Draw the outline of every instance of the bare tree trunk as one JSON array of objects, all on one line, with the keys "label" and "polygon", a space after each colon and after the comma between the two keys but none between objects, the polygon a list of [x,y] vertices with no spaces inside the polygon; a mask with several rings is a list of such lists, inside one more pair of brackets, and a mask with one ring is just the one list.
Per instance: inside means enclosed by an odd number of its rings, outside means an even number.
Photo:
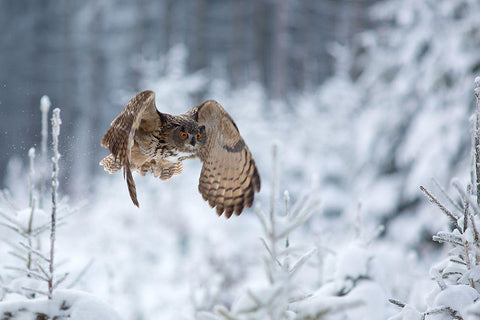
[{"label": "bare tree trunk", "polygon": [[275,1],[273,38],[272,63],[272,74],[271,91],[273,99],[284,100],[288,84],[288,47],[289,43],[288,24],[288,20],[289,0]]},{"label": "bare tree trunk", "polygon": [[174,25],[173,13],[175,2],[175,0],[164,0],[163,13],[163,19],[164,41],[163,52],[165,55],[177,40],[173,34],[173,23]]},{"label": "bare tree trunk", "polygon": [[195,2],[194,15],[195,23],[192,31],[194,36],[192,40],[193,44],[192,51],[190,52],[191,70],[196,71],[205,68],[207,64],[206,56],[207,48],[206,26],[207,22],[206,16],[207,8],[207,4],[206,0],[197,0]]},{"label": "bare tree trunk", "polygon": [[245,31],[243,22],[244,8],[244,2],[241,0],[233,0],[233,21],[232,36],[233,42],[229,49],[229,63],[230,67],[228,68],[229,76],[231,82],[234,87],[238,87],[241,83],[244,77],[245,67],[242,62],[244,57],[244,53],[245,45],[243,35]]},{"label": "bare tree trunk", "polygon": [[255,2],[255,10],[254,8],[255,15],[254,19],[255,31],[256,36],[255,39],[255,61],[257,73],[254,77],[258,79],[262,84],[267,84],[269,80],[267,74],[268,62],[267,58],[269,54],[268,47],[269,47],[268,40],[268,35],[267,20],[268,16],[267,14],[268,8],[267,4],[265,0],[259,0]]}]

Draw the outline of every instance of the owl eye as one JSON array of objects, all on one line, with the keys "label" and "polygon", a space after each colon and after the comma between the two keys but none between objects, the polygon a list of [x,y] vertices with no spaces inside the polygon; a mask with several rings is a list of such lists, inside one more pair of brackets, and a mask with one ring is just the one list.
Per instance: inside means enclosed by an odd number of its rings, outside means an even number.
[{"label": "owl eye", "polygon": [[183,130],[180,134],[180,138],[182,139],[186,139],[188,136],[188,134],[184,131]]},{"label": "owl eye", "polygon": [[197,139],[201,139],[202,135],[203,134],[199,133],[197,135]]}]

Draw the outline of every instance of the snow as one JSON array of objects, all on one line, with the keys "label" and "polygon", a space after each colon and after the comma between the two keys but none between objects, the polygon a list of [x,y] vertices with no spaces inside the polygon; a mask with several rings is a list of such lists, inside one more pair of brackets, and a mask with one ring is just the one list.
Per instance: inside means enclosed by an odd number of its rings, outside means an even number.
[{"label": "snow", "polygon": [[394,316],[389,318],[389,320],[423,320],[424,318],[423,314],[414,308],[410,306],[405,306],[400,313]]},{"label": "snow", "polygon": [[476,301],[480,296],[479,292],[467,285],[457,285],[453,286],[450,286],[440,292],[436,297],[434,303],[437,306],[443,306],[448,307],[452,310],[456,310],[459,316],[465,319],[467,316],[466,309]]},{"label": "snow", "polygon": [[29,320],[36,320],[41,314],[51,319],[56,318],[67,318],[73,320],[118,320],[122,318],[109,306],[94,296],[86,293],[74,290],[57,290],[50,301],[46,298],[31,300],[25,300],[9,301],[0,303],[0,316],[4,319]]},{"label": "snow", "polygon": [[45,95],[41,97],[40,104],[40,109],[42,113],[47,114],[50,108],[51,104],[51,102],[48,96],[46,95]]}]

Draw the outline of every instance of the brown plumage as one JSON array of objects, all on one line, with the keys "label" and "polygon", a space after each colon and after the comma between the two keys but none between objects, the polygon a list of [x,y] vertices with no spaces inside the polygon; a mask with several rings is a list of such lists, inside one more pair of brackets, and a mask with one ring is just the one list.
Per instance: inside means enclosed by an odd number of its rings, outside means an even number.
[{"label": "brown plumage", "polygon": [[144,175],[149,172],[163,180],[169,179],[174,175],[182,173],[182,160],[199,157],[203,164],[200,176],[198,189],[202,196],[216,211],[218,215],[224,214],[228,218],[234,213],[239,216],[244,207],[251,207],[254,199],[254,194],[260,190],[260,177],[252,155],[240,134],[236,125],[230,116],[217,101],[209,100],[191,109],[184,114],[177,116],[161,113],[155,108],[155,94],[151,91],[144,91],[132,98],[121,113],[113,122],[101,142],[102,146],[106,147],[112,152],[99,163],[110,173],[114,173],[123,168],[130,196],[135,205],[139,207],[132,170]]}]

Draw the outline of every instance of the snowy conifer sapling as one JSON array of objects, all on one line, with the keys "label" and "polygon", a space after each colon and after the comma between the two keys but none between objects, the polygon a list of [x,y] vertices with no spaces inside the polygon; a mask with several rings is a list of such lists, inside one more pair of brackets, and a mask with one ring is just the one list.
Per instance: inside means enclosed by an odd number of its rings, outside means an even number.
[{"label": "snowy conifer sapling", "polygon": [[476,77],[475,82],[476,114],[472,118],[472,150],[471,155],[472,163],[470,184],[465,188],[458,179],[453,179],[452,184],[459,198],[459,202],[454,201],[442,188],[440,188],[446,199],[444,203],[423,186],[419,187],[427,197],[451,222],[451,231],[440,231],[433,237],[434,241],[447,244],[451,246],[446,258],[430,269],[430,274],[437,284],[436,291],[430,294],[427,300],[427,310],[423,311],[416,310],[413,306],[392,299],[391,302],[403,308],[401,313],[391,318],[391,320],[408,319],[452,319],[460,320],[480,317],[480,168],[480,77]]}]

